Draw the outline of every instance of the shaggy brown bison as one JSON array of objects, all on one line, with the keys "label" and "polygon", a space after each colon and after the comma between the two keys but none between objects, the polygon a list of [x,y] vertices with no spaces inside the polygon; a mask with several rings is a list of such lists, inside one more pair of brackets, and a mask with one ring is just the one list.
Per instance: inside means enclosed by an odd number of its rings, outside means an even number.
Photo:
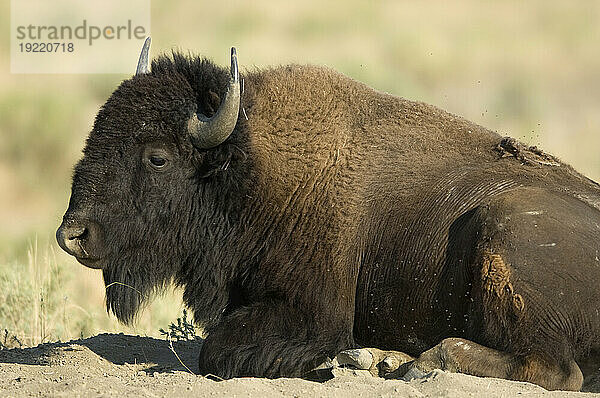
[{"label": "shaggy brown bison", "polygon": [[74,175],[70,203],[56,236],[60,246],[86,266],[101,269],[107,288],[107,306],[122,322],[129,322],[151,293],[171,282],[184,287],[184,301],[208,333],[199,357],[201,371],[225,378],[240,376],[302,376],[325,359],[343,350],[360,346],[402,351],[419,357],[412,365],[411,372],[440,368],[472,374],[529,381],[551,389],[579,389],[587,372],[600,364],[592,359],[600,348],[600,186],[552,156],[429,105],[381,93],[327,68],[296,65],[249,71],[239,77],[234,50],[230,71],[204,59],[177,54],[156,58],[148,71],[146,44],[135,76],[120,85],[99,112]]}]

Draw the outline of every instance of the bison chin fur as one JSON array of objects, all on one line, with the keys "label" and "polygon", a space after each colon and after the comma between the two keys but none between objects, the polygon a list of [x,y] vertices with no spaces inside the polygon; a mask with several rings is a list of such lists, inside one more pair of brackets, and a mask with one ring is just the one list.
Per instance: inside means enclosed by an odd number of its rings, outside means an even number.
[{"label": "bison chin fur", "polygon": [[171,283],[171,277],[165,272],[158,272],[160,268],[167,268],[163,265],[162,267],[154,267],[152,262],[146,262],[142,264],[137,263],[130,258],[121,258],[119,263],[111,265],[103,269],[103,277],[106,288],[106,305],[107,311],[112,312],[120,322],[130,326],[136,320],[136,316],[150,300],[154,295],[164,290]]}]

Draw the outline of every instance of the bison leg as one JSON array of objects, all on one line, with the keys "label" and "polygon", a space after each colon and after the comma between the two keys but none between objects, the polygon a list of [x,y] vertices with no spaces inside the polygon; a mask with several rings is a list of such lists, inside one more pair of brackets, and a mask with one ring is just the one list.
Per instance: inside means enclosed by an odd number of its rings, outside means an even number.
[{"label": "bison leg", "polygon": [[237,309],[227,315],[215,326],[211,328],[200,352],[199,364],[200,374],[211,374],[225,379],[235,377],[249,376],[260,377],[303,377],[328,357],[332,357],[338,352],[353,345],[350,334],[351,326],[333,329],[330,322],[326,327],[324,322],[317,323],[311,316],[282,303],[262,303]]},{"label": "bison leg", "polygon": [[552,359],[545,359],[537,355],[518,356],[503,352],[460,338],[447,338],[436,346],[423,353],[411,366],[404,379],[409,379],[437,369],[468,374],[476,376],[501,378],[535,383],[549,390],[579,390],[583,382],[583,374],[573,359],[562,364]]}]

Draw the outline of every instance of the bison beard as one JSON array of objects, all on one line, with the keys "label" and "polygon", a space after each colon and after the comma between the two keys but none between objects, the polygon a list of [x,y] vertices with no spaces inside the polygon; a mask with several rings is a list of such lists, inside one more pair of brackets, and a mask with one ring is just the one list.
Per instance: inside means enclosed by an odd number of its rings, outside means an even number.
[{"label": "bison beard", "polygon": [[600,352],[600,315],[594,310],[600,301],[598,255],[600,236],[600,187],[555,158],[431,106],[383,94],[323,67],[289,66],[249,72],[239,79],[233,53],[231,69],[221,68],[206,59],[188,58],[176,53],[153,61],[150,73],[141,56],[138,75],[122,83],[99,112],[74,175],[71,202],[56,236],[60,246],[84,264],[103,268],[107,308],[123,323],[130,323],[152,294],[172,283],[184,288],[184,301],[208,334],[200,353],[200,370],[225,378],[240,376],[301,376],[328,357],[359,344],[421,355],[411,370],[427,371],[437,367],[479,375],[530,381],[548,388],[578,389],[588,370],[600,365],[589,353]]},{"label": "bison beard", "polygon": [[[103,276],[106,289],[106,302],[107,310],[112,312],[119,320],[125,324],[131,324],[134,320],[140,309],[147,302],[153,293],[167,285],[167,281],[163,280],[156,280],[155,273],[146,271],[140,266],[133,268],[130,266],[110,266],[103,269]],[[124,264],[131,264],[125,256],[122,260]]]}]

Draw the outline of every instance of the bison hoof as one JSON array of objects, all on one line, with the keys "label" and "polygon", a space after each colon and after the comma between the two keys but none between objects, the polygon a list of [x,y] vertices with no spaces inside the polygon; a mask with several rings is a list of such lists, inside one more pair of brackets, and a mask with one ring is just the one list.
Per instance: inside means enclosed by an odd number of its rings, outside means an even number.
[{"label": "bison hoof", "polygon": [[401,364],[399,360],[396,356],[388,356],[384,358],[384,360],[380,362],[379,367],[380,371],[382,371],[386,373],[390,373],[395,371],[399,368]]},{"label": "bison hoof", "polygon": [[336,357],[337,362],[341,366],[350,366],[357,369],[365,370],[369,370],[372,366],[374,357],[372,353],[367,349],[352,349],[348,350],[345,350],[339,353]]},{"label": "bison hoof", "polygon": [[412,357],[404,353],[395,351],[385,351],[374,348],[363,348],[361,349],[353,349],[340,352],[335,359],[339,366],[346,366],[362,370],[368,370],[372,375],[387,378],[395,378],[404,373],[409,362],[413,361]]},{"label": "bison hoof", "polygon": [[425,372],[419,369],[415,366],[413,366],[402,376],[402,380],[406,381],[410,381],[416,379],[421,379],[425,377],[430,373],[426,372]]}]

